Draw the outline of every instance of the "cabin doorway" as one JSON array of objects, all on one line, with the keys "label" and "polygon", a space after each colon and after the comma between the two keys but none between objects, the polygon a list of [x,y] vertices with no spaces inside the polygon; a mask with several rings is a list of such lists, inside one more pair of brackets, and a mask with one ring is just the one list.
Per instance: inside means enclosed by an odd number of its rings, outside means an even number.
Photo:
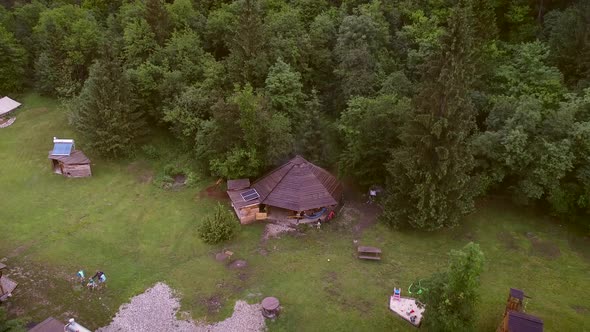
[{"label": "cabin doorway", "polygon": [[52,164],[54,173],[57,174],[63,174],[63,172],[62,165],[56,160],[52,160]]}]

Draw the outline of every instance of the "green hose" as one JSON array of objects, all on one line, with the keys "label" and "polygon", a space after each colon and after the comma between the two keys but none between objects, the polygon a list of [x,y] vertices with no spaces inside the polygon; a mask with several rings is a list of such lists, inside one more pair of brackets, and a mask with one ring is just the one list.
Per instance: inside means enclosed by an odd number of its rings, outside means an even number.
[{"label": "green hose", "polygon": [[418,281],[418,286],[417,284],[418,290],[414,292],[411,291],[411,290],[414,285],[414,283],[411,284],[408,289],[408,293],[410,294],[414,294],[414,293],[418,295],[422,294],[426,289],[421,286],[421,283],[422,279]]}]

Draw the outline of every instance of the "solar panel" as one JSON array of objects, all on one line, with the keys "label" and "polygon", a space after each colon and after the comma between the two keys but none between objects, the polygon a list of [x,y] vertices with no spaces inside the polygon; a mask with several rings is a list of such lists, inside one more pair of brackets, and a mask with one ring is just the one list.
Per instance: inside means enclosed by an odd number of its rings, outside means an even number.
[{"label": "solar panel", "polygon": [[71,143],[54,143],[54,148],[52,152],[52,155],[61,156],[69,156],[71,153],[72,148],[73,144]]},{"label": "solar panel", "polygon": [[250,189],[240,194],[243,199],[247,202],[259,198],[260,196],[256,190],[254,189]]}]

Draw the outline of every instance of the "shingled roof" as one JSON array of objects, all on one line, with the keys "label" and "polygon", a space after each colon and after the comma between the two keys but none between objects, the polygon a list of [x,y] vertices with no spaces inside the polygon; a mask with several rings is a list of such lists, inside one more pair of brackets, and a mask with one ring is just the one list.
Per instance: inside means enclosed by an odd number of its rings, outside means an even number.
[{"label": "shingled roof", "polygon": [[260,179],[253,183],[251,187],[255,189],[260,194],[260,203],[268,205],[296,211],[308,210],[338,204],[342,195],[343,189],[340,183],[335,177],[325,170],[309,162],[300,156],[296,156],[285,164],[275,169]]},{"label": "shingled roof", "polygon": [[539,318],[525,313],[513,311],[509,311],[508,330],[512,332],[543,332],[543,321]]},{"label": "shingled roof", "polygon": [[52,155],[52,151],[49,152],[49,154],[48,158],[53,160],[57,160],[62,162],[65,164],[88,164],[91,162],[88,158],[82,151],[78,150],[73,150],[70,155],[63,155],[65,156],[59,155]]}]

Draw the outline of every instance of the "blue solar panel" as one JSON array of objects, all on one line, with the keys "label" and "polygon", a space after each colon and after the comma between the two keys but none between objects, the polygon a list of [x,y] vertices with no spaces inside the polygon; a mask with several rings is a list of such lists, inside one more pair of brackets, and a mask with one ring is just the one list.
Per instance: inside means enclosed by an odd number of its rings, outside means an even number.
[{"label": "blue solar panel", "polygon": [[250,201],[256,199],[260,197],[256,190],[255,189],[251,189],[241,193],[241,195],[245,202]]},{"label": "blue solar panel", "polygon": [[54,143],[54,148],[52,152],[52,155],[61,156],[69,156],[71,153],[72,148],[73,144],[71,143]]}]

